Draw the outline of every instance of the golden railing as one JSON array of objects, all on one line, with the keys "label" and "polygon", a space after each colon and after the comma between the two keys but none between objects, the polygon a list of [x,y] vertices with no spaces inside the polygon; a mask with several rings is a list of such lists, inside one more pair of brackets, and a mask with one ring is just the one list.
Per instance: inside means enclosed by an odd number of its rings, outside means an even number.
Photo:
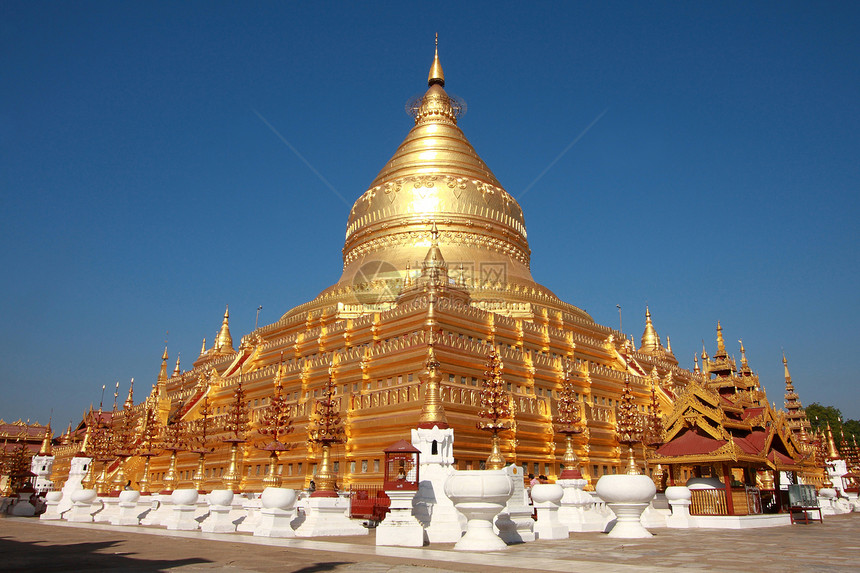
[{"label": "golden railing", "polygon": [[692,496],[691,499],[690,513],[693,515],[728,515],[725,490],[723,489],[700,489],[691,491]]}]

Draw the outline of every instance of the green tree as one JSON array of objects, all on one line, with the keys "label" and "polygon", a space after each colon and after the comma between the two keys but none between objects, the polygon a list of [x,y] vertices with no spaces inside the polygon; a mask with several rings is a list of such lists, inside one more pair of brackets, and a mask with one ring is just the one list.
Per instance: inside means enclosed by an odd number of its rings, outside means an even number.
[{"label": "green tree", "polygon": [[832,406],[825,406],[815,402],[805,408],[807,418],[810,422],[813,430],[825,430],[828,422],[837,437],[842,425],[840,421],[842,415],[840,410]]},{"label": "green tree", "polygon": [[815,402],[805,408],[806,415],[810,422],[813,430],[821,429],[826,430],[827,423],[829,423],[833,432],[834,438],[838,446],[841,439],[842,432],[844,431],[846,438],[850,441],[853,437],[860,441],[860,421],[851,419],[842,421],[842,414],[840,410],[832,406],[824,406]]}]

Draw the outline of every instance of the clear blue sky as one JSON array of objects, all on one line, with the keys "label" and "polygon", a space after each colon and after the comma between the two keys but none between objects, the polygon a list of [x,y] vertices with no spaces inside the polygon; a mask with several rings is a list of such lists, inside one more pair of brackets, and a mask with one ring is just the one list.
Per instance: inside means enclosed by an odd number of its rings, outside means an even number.
[{"label": "clear blue sky", "polygon": [[[640,338],[648,303],[657,329],[688,368],[703,338],[713,353],[716,320],[721,320],[731,352],[741,337],[772,401],[783,402],[781,351],[784,347],[801,400],[836,405],[849,417],[860,418],[858,383],[858,193],[860,145],[860,5],[852,2],[491,3],[129,2],[7,2],[0,4],[0,185],[3,220],[0,229],[0,418],[46,420],[53,407],[55,427],[64,427],[119,379],[123,397],[133,376],[141,399],[155,379],[167,330],[172,364],[178,350],[186,367],[196,358],[203,336],[212,341],[228,302],[234,341],[251,330],[259,304],[263,324],[312,297],[340,277],[342,244],[348,211],[412,126],[403,104],[425,89],[436,31],[449,92],[465,99],[470,110],[459,123],[483,158],[526,211],[534,278],[602,323],[618,327],[617,303],[623,307],[624,330]],[[256,115],[268,120],[350,204],[343,203]],[[523,191],[599,116],[600,120],[523,195]]]}]

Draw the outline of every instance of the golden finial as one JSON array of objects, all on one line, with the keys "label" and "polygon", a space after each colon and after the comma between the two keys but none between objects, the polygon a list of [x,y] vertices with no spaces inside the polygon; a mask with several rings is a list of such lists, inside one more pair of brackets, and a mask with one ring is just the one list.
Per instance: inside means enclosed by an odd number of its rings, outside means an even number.
[{"label": "golden finial", "polygon": [[179,376],[181,374],[180,363],[180,357],[181,353],[178,353],[174,370],[172,374],[173,377]]},{"label": "golden finial", "polygon": [[787,364],[787,360],[784,351],[783,352],[784,376],[786,381],[790,383],[791,379],[789,371]]},{"label": "golden finial", "polygon": [[826,429],[827,447],[827,458],[831,460],[839,459],[840,456],[836,448],[831,427],[828,420]]},{"label": "golden finial", "polygon": [[202,343],[200,354],[200,356],[201,356],[205,355],[206,351],[206,339],[204,336]]},{"label": "golden finial", "polygon": [[233,351],[233,344],[229,329],[229,307],[227,305],[220,330],[215,343],[215,348],[220,351],[225,350]]},{"label": "golden finial", "polygon": [[131,378],[129,392],[126,400],[124,404],[124,408],[128,409],[134,406],[133,397],[133,390],[134,378]]},{"label": "golden finial", "polygon": [[748,366],[748,362],[745,353],[745,349],[742,340],[739,340],[741,356],[741,363],[742,367],[746,367]]},{"label": "golden finial", "polygon": [[435,38],[435,51],[434,60],[428,75],[428,87],[438,83],[442,87],[444,87],[445,83],[443,71],[438,56],[438,32]]},{"label": "golden finial", "polygon": [[698,358],[698,353],[694,353],[694,372],[696,373],[700,373],[699,363]]},{"label": "golden finial", "polygon": [[654,328],[652,323],[650,311],[646,304],[646,325],[641,339],[640,352],[645,353],[651,353],[659,350],[660,344],[659,337]]},{"label": "golden finial", "polygon": [[44,438],[38,455],[44,456],[48,456],[52,455],[52,437],[51,422],[49,418],[49,422],[46,428]]},{"label": "golden finial", "polygon": [[727,353],[721,327],[720,321],[718,321],[717,332],[717,351],[714,357],[720,357],[727,358]]},{"label": "golden finial", "polygon": [[427,384],[418,424],[419,428],[431,429],[435,427],[445,429],[449,427],[441,399],[439,383],[441,376],[438,370],[441,366],[435,354],[435,340],[432,325],[428,330],[428,356],[424,369],[419,375],[421,382]]},{"label": "golden finial", "polygon": [[157,378],[157,382],[165,382],[167,379],[167,365],[168,355],[167,348],[166,345],[162,357],[162,362],[159,373]]}]

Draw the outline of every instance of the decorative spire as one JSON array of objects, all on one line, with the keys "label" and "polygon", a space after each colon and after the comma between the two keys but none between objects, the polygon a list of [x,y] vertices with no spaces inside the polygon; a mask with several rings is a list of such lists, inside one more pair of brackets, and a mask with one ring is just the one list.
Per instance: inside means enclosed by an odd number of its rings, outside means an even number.
[{"label": "decorative spire", "polygon": [[739,340],[740,345],[741,359],[741,364],[742,368],[748,368],[749,366],[745,353],[745,349],[742,340]]},{"label": "decorative spire", "polygon": [[439,248],[439,233],[434,220],[431,227],[431,245],[422,264],[422,278],[428,278],[431,287],[437,287],[447,284],[448,280],[448,266]]},{"label": "decorative spire", "polygon": [[789,370],[787,365],[787,361],[784,350],[783,352],[783,359],[782,359],[784,366],[784,376],[786,381],[787,387],[791,382],[791,378]]},{"label": "decorative spire", "polygon": [[181,374],[180,363],[180,357],[181,353],[178,353],[174,370],[172,374],[173,377],[179,376]]},{"label": "decorative spire", "polygon": [[39,455],[44,456],[48,456],[52,455],[52,436],[51,423],[50,420],[45,430],[45,434],[42,443],[39,453]]},{"label": "decorative spire", "polygon": [[131,378],[129,390],[124,406],[125,409],[129,409],[133,407],[134,403],[133,398],[133,392],[134,378]]},{"label": "decorative spire", "polygon": [[826,452],[828,460],[835,460],[841,458],[836,447],[831,427],[828,420],[826,428],[826,437],[827,443],[826,448],[827,448]]},{"label": "decorative spire", "polygon": [[418,427],[431,430],[434,426],[444,430],[449,427],[440,395],[439,383],[441,376],[439,372],[440,364],[435,354],[435,343],[432,325],[428,330],[428,355],[424,370],[419,375],[421,382],[427,384]]},{"label": "decorative spire", "polygon": [[223,319],[222,325],[216,341],[215,346],[218,351],[233,351],[233,344],[229,329],[229,306],[227,306]]},{"label": "decorative spire", "polygon": [[717,331],[717,351],[715,354],[715,358],[727,358],[727,352],[722,332],[722,328],[719,320],[718,322]]},{"label": "decorative spire", "polygon": [[625,376],[624,387],[622,393],[622,398],[619,402],[617,409],[616,422],[616,433],[618,442],[627,445],[628,449],[628,464],[627,473],[631,475],[639,474],[633,456],[633,445],[641,441],[642,437],[642,432],[641,421],[634,401],[634,397],[630,385],[630,379],[629,374]]},{"label": "decorative spire", "polygon": [[166,382],[167,378],[167,365],[168,355],[167,348],[166,345],[162,357],[162,362],[158,376],[157,381],[159,383]]},{"label": "decorative spire", "polygon": [[667,333],[667,341],[666,350],[667,354],[673,354],[671,346],[671,341],[669,336]]},{"label": "decorative spire", "polygon": [[698,358],[698,353],[694,353],[694,373],[700,373],[699,363]]},{"label": "decorative spire", "polygon": [[653,326],[649,309],[646,305],[646,325],[642,337],[639,351],[644,354],[654,354],[659,352],[661,348],[660,340]]},{"label": "decorative spire", "polygon": [[484,430],[492,432],[492,451],[486,463],[487,469],[502,469],[505,465],[505,460],[500,451],[498,433],[512,426],[511,412],[506,384],[502,377],[503,363],[495,347],[492,347],[488,358],[487,369],[480,396],[480,406],[478,428]]},{"label": "decorative spire", "polygon": [[562,364],[562,388],[558,395],[557,406],[556,431],[566,437],[566,448],[563,458],[564,469],[560,477],[564,479],[581,479],[582,476],[578,466],[578,461],[574,450],[573,435],[584,432],[581,416],[581,411],[570,375],[570,365],[566,359]]},{"label": "decorative spire", "polygon": [[206,339],[204,336],[202,343],[200,354],[201,357],[205,355],[206,353]]},{"label": "decorative spire", "polygon": [[443,88],[445,84],[444,74],[438,56],[438,32],[435,38],[435,51],[434,60],[428,75],[428,86],[432,86],[435,84],[439,84]]}]

